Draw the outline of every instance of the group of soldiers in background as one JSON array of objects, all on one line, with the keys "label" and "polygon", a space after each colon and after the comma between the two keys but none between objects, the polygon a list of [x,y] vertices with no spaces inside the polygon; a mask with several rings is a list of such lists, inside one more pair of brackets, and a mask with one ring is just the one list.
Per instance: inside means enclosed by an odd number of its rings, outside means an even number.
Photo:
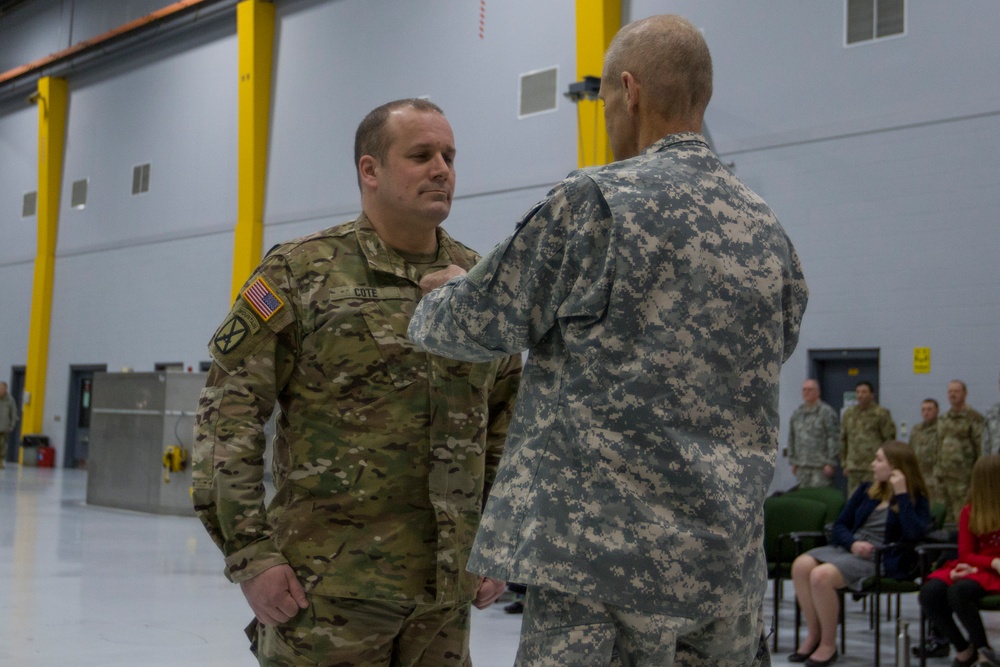
[{"label": "group of soldiers in background", "polygon": [[[876,403],[873,385],[866,381],[859,382],[856,388],[856,404],[846,409],[839,420],[834,409],[822,401],[817,380],[807,379],[802,386],[803,404],[792,414],[788,439],[788,459],[800,487],[832,486],[837,465],[842,463],[848,486],[848,496],[863,482],[871,479],[871,463],[881,443],[896,439],[896,427],[890,411]],[[1000,452],[1000,402],[988,410],[985,417],[966,404],[967,388],[963,381],[953,380],[948,383],[947,397],[951,408],[941,417],[938,402],[930,397],[921,403],[922,422],[912,428],[908,442],[919,459],[932,501],[945,503],[947,521],[956,521],[965,502],[972,468],[979,456]]]}]

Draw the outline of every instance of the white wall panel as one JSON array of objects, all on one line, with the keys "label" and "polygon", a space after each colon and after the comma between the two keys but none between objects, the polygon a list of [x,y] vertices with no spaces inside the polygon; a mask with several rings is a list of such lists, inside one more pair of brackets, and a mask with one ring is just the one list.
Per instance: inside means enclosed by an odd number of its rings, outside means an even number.
[{"label": "white wall panel", "polygon": [[0,267],[12,262],[21,263],[32,260],[36,254],[37,236],[37,216],[22,217],[23,196],[28,192],[37,191],[38,151],[38,112],[36,107],[25,103],[10,105],[10,111],[0,115],[0,190]]}]

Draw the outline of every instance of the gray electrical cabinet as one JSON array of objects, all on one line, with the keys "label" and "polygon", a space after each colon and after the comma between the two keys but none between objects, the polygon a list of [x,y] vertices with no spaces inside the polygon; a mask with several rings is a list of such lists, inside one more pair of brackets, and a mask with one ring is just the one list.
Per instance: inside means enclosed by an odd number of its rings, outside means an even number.
[{"label": "gray electrical cabinet", "polygon": [[97,505],[162,514],[194,515],[190,493],[191,477],[189,464],[182,472],[169,472],[169,482],[165,481],[164,452],[170,446],[181,446],[191,455],[194,420],[200,390],[206,382],[206,373],[161,372],[144,373],[95,373],[93,380],[90,450],[88,462],[87,503]]}]

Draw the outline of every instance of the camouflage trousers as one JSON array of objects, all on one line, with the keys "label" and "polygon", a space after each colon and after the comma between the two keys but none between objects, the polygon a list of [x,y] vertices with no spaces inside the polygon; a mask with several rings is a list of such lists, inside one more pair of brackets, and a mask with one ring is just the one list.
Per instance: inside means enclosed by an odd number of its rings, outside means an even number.
[{"label": "camouflage trousers", "polygon": [[946,509],[945,522],[957,523],[962,509],[967,502],[967,498],[970,482],[970,477],[945,476],[947,477],[936,476],[935,485],[941,494],[936,500],[945,503]]},{"label": "camouflage trousers", "polygon": [[800,488],[819,488],[832,486],[834,478],[825,476],[822,466],[800,466],[797,468],[796,476],[797,483]]},{"label": "camouflage trousers", "polygon": [[945,492],[936,476],[932,474],[929,475],[925,474],[924,477],[928,492],[929,500],[932,504],[936,502],[945,502]]},{"label": "camouflage trousers", "polygon": [[254,620],[246,629],[253,652],[262,667],[318,666],[323,667],[472,667],[469,649],[470,604],[443,606],[396,603],[387,601],[328,598],[310,595],[308,607],[287,623],[276,626],[266,626]]},{"label": "camouflage trousers", "polygon": [[622,608],[540,587],[529,586],[515,667],[662,667],[672,665],[678,667],[766,667],[771,664],[763,629],[763,610],[733,618],[691,619]]}]

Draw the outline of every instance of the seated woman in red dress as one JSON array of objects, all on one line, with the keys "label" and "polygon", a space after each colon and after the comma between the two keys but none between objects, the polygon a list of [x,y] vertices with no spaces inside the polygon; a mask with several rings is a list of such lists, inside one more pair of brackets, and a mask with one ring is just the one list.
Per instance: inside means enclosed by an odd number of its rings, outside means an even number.
[{"label": "seated woman in red dress", "polygon": [[[949,562],[928,576],[920,591],[920,601],[926,615],[939,630],[944,632],[958,652],[954,663],[960,667],[970,667],[976,664],[1000,667],[997,656],[990,648],[978,607],[980,599],[988,594],[1000,594],[1000,453],[980,458],[973,467],[968,502],[961,511],[959,523],[958,559]],[[967,638],[955,622],[956,617],[966,631]]]}]

